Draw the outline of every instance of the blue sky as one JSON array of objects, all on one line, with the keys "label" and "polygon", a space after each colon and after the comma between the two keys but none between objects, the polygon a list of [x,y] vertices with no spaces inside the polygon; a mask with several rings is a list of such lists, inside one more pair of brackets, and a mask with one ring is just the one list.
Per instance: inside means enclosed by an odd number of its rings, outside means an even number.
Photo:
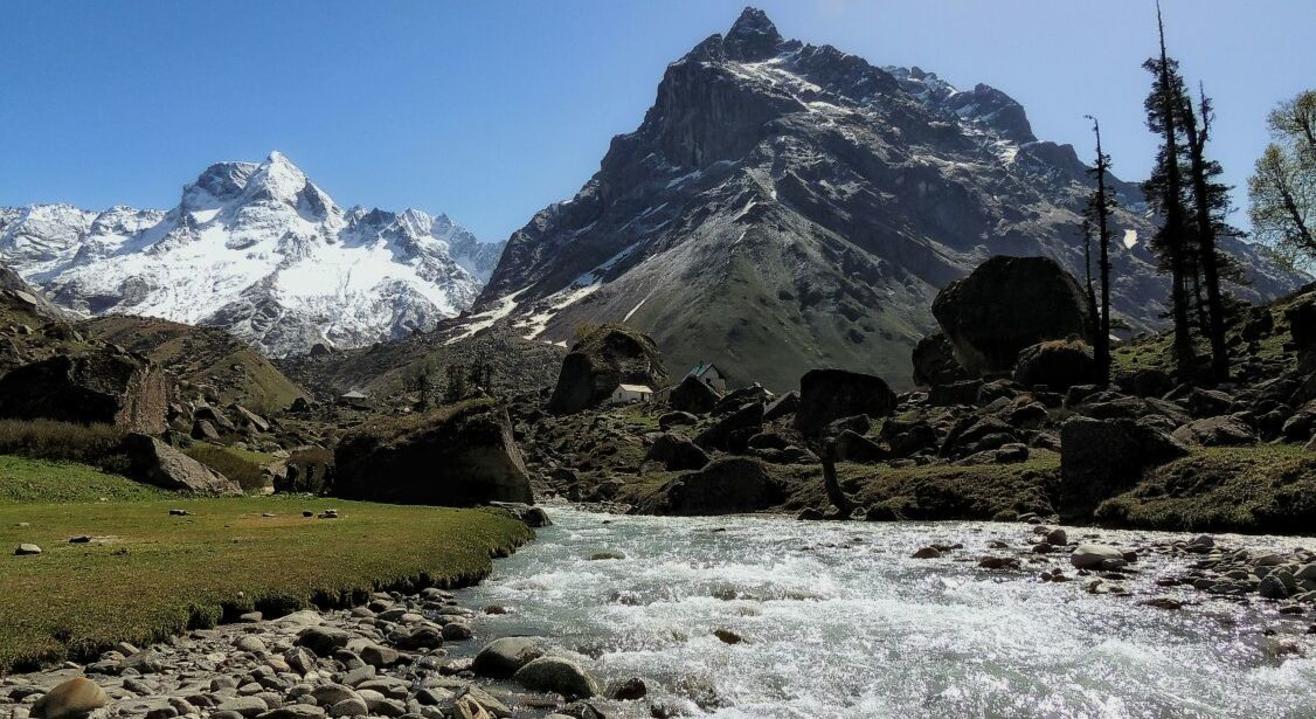
[{"label": "blue sky", "polygon": [[[176,204],[182,186],[215,160],[262,159],[272,148],[285,152],[340,203],[446,212],[487,240],[502,239],[550,202],[570,197],[595,170],[612,136],[637,127],[666,65],[706,36],[727,30],[744,0],[482,0],[478,2],[289,0],[82,2],[59,0],[4,0],[0,11],[0,205],[63,201],[98,210],[116,204],[167,208]],[[1151,0],[1069,1],[971,0],[759,0],[785,36],[838,47],[877,64],[919,65],[962,87],[986,81],[1025,104],[1038,137],[1077,144],[1083,157],[1090,155],[1086,112],[1100,115],[1118,175],[1132,179],[1146,174],[1155,140],[1143,127],[1141,103],[1149,82],[1139,63],[1156,48]],[[1234,184],[1242,185],[1267,137],[1263,117],[1275,102],[1316,84],[1316,55],[1310,44],[1316,1],[1165,0],[1171,52],[1181,59],[1190,82],[1203,81],[1216,99],[1219,117],[1214,151]]]}]

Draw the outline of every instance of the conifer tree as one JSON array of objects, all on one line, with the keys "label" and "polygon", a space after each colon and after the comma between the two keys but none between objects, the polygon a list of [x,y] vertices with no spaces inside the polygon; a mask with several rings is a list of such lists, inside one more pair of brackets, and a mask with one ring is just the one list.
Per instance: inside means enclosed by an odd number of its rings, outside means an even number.
[{"label": "conifer tree", "polygon": [[1188,298],[1189,241],[1185,213],[1180,145],[1179,111],[1184,92],[1177,62],[1169,57],[1166,49],[1162,17],[1158,3],[1157,14],[1160,49],[1159,55],[1146,61],[1143,66],[1154,76],[1152,88],[1145,102],[1148,128],[1162,137],[1152,177],[1143,185],[1149,200],[1162,216],[1163,222],[1149,245],[1161,260],[1162,270],[1171,274],[1171,313],[1174,335],[1173,348],[1177,371],[1181,380],[1192,377],[1195,361],[1194,351],[1190,333]]},{"label": "conifer tree", "polygon": [[[1227,382],[1230,370],[1225,331],[1224,305],[1221,288],[1220,260],[1216,239],[1221,229],[1228,229],[1224,217],[1229,208],[1228,187],[1215,180],[1223,172],[1218,162],[1206,158],[1206,148],[1210,135],[1213,111],[1210,99],[1201,91],[1197,111],[1186,96],[1180,98],[1181,123],[1185,134],[1194,210],[1194,239],[1196,265],[1195,282],[1200,275],[1200,289],[1205,291],[1205,333],[1210,343],[1212,379]],[[1199,293],[1199,311],[1202,301]]]},{"label": "conifer tree", "polygon": [[[1100,301],[1094,350],[1102,385],[1109,383],[1111,361],[1110,340],[1111,324],[1110,319],[1110,275],[1111,271],[1110,250],[1111,237],[1110,226],[1110,215],[1116,205],[1113,195],[1108,191],[1106,180],[1110,165],[1110,156],[1103,151],[1099,122],[1096,118],[1089,116],[1092,120],[1096,146],[1096,163],[1090,171],[1096,178],[1096,189],[1087,207],[1088,223],[1095,222],[1099,249],[1099,267]],[[1093,293],[1089,282],[1089,295]]]}]

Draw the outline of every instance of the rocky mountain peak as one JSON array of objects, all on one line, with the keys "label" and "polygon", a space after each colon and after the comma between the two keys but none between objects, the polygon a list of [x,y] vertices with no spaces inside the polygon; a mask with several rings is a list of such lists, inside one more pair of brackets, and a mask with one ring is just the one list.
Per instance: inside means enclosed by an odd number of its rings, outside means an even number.
[{"label": "rocky mountain peak", "polygon": [[762,10],[752,7],[746,7],[723,39],[723,46],[726,56],[731,59],[750,62],[766,60],[776,54],[783,40],[776,27]]},{"label": "rocky mountain peak", "polygon": [[[1082,213],[1092,182],[1071,148],[1036,140],[1021,103],[985,83],[963,91],[922,68],[879,68],[839,49],[783,39],[764,13],[749,7],[725,36],[715,34],[666,68],[653,104],[636,131],[615,137],[597,172],[570,201],[550,205],[513,234],[464,331],[502,323],[528,338],[567,342],[578,325],[620,322],[650,334],[677,366],[712,360],[739,379],[787,390],[808,367],[826,365],[877,373],[902,386],[910,382],[912,348],[936,327],[929,309],[936,292],[993,255],[1050,256],[1073,274],[1082,275]],[[1133,328],[1148,329],[1160,322],[1165,286],[1144,246],[1120,249],[1114,260],[1121,282],[1112,290],[1116,309]],[[1300,280],[1264,261],[1250,245],[1229,244],[1253,273],[1253,284],[1238,293],[1256,299],[1289,290]],[[1115,222],[1117,231],[1152,232],[1134,186],[1111,179],[1125,203]]]}]

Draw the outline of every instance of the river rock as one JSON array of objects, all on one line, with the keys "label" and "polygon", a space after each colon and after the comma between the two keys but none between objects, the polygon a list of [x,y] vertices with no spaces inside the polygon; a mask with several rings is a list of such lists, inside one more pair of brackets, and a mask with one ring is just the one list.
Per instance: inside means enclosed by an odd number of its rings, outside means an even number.
[{"label": "river rock", "polygon": [[26,556],[43,554],[40,546],[30,543],[23,543],[18,545],[14,553],[17,556]]},{"label": "river rock", "polygon": [[[319,656],[324,657],[332,656],[337,649],[346,647],[352,636],[349,632],[335,627],[325,626],[313,626],[302,630],[297,634],[296,645],[305,647]],[[288,664],[293,665],[291,657]]]},{"label": "river rock", "polygon": [[84,677],[75,677],[56,686],[36,701],[32,706],[31,716],[37,719],[80,719],[95,710],[107,705],[109,700],[104,690],[94,682]]},{"label": "river rock", "polygon": [[538,642],[533,639],[524,637],[504,637],[490,642],[477,654],[471,668],[476,675],[494,678],[506,678],[512,676],[518,670],[533,660],[543,656],[543,651]]},{"label": "river rock", "polygon": [[559,657],[540,657],[527,663],[515,672],[512,679],[526,688],[536,691],[556,692],[569,699],[581,699],[590,698],[600,693],[598,683],[591,675],[578,665],[567,659]]},{"label": "river rock", "polygon": [[1071,564],[1078,569],[1114,569],[1121,568],[1127,564],[1122,551],[1112,546],[1086,543],[1078,545],[1071,555]]}]

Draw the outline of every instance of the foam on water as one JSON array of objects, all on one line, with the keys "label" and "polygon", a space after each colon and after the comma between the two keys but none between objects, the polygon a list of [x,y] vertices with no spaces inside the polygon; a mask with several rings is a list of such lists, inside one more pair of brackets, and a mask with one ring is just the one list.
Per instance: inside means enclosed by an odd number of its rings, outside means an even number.
[{"label": "foam on water", "polygon": [[[1029,534],[1025,526],[987,523],[889,524],[800,522],[760,517],[682,518],[615,517],[561,509],[551,512],[557,525],[540,531],[539,540],[498,565],[488,581],[466,592],[465,602],[505,605],[512,613],[482,617],[476,626],[479,636],[540,635],[576,657],[605,681],[640,676],[650,687],[649,701],[609,704],[610,716],[648,717],[651,700],[696,716],[743,719],[811,717],[1157,717],[1316,716],[1316,661],[1276,658],[1268,651],[1263,629],[1304,627],[1260,605],[1247,607],[1212,599],[1188,589],[1155,588],[1155,578],[1173,568],[1158,556],[1142,561],[1127,586],[1137,595],[1165,594],[1202,603],[1174,612],[1137,605],[1138,598],[1089,595],[1080,581],[1059,584],[1038,582],[1035,571],[994,573],[975,566],[994,538],[1020,545]],[[937,561],[909,559],[916,547],[939,542],[964,542],[965,548]],[[1290,546],[1293,539],[1231,538],[1230,544]],[[731,630],[745,640],[731,646],[713,635],[719,629]],[[1162,535],[1102,532],[1127,543]],[[624,552],[623,560],[589,560],[602,549]],[[1316,641],[1297,635],[1308,656],[1316,652]]]}]

